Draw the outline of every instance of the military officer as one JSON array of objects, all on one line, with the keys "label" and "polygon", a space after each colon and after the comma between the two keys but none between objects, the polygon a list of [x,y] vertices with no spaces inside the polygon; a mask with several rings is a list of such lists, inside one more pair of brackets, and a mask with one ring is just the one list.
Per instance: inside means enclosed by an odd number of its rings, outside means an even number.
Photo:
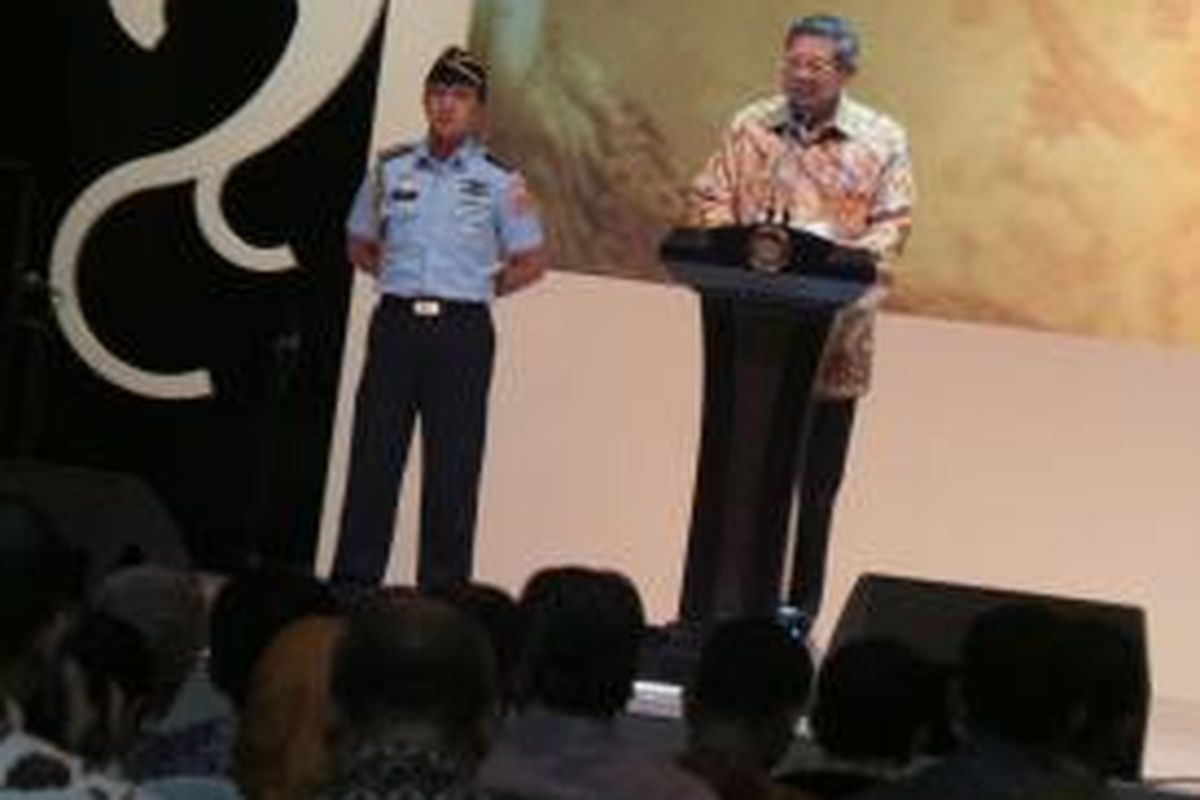
[{"label": "military officer", "polygon": [[371,321],[365,367],[358,389],[347,488],[332,578],[338,583],[377,585],[386,570],[400,485],[415,420],[421,420],[424,467],[417,580],[422,588],[438,588],[470,578],[478,492],[483,457],[494,346],[490,301],[535,283],[545,271],[543,232],[534,204],[520,174],[487,151],[479,138],[487,95],[486,65],[465,50],[453,46],[444,51],[427,74],[422,100],[428,128],[424,138],[380,152],[356,196],[348,221],[348,257],[355,266],[375,276],[381,297]]}]

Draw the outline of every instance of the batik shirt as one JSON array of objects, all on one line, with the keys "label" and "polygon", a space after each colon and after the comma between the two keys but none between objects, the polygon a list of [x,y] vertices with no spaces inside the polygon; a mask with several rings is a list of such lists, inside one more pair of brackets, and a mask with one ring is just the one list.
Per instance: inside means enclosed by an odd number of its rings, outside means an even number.
[{"label": "batik shirt", "polygon": [[63,752],[49,743],[27,733],[22,728],[22,715],[16,705],[0,700],[0,798],[39,800],[154,800],[154,795],[84,768],[80,760]]},{"label": "batik shirt", "polygon": [[719,150],[711,157],[691,187],[690,206],[694,224],[710,227],[753,224],[774,218],[847,246],[868,249],[880,258],[881,282],[837,316],[826,347],[814,392],[821,398],[858,397],[868,389],[872,359],[874,310],[890,281],[892,265],[908,234],[915,191],[905,132],[896,122],[843,94],[830,122],[810,132],[794,122],[787,99],[781,95],[756,102],[737,114],[726,132]]},{"label": "batik shirt", "polygon": [[383,738],[359,746],[352,752],[342,754],[330,782],[315,794],[314,800],[492,800],[472,784],[461,765],[448,755],[436,750]]}]

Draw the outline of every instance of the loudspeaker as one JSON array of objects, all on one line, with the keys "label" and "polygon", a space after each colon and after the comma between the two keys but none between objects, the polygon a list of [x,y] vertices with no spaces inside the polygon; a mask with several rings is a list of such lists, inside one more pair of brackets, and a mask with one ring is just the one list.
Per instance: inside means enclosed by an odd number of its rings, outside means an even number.
[{"label": "loudspeaker", "polygon": [[1047,604],[1064,619],[1102,621],[1119,629],[1139,654],[1138,675],[1127,676],[1140,687],[1139,710],[1136,727],[1112,769],[1116,777],[1137,781],[1140,777],[1149,704],[1150,688],[1146,641],[1146,622],[1144,610],[1134,606],[1036,593],[879,574],[867,573],[859,577],[839,616],[829,647],[830,653],[851,640],[885,637],[903,642],[918,655],[951,673],[956,672],[960,664],[960,652],[968,630],[977,616],[994,608],[1015,603],[1037,602]]},{"label": "loudspeaker", "polygon": [[86,555],[88,586],[114,567],[144,560],[180,568],[191,568],[191,558],[177,524],[159,497],[140,479],[132,475],[29,461],[0,461],[0,489],[26,496],[42,510],[70,545]]}]

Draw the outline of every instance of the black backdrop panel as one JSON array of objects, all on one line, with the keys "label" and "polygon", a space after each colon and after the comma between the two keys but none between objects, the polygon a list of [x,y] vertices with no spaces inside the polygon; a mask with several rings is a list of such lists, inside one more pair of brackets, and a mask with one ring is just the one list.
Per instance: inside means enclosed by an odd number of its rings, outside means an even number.
[{"label": "black backdrop panel", "polygon": [[[109,349],[145,369],[168,371],[208,368],[215,384],[213,396],[184,401],[151,399],[112,385],[94,372],[72,351],[44,297],[30,296],[5,322],[5,398],[0,455],[128,473],[143,479],[170,509],[200,564],[231,568],[254,552],[301,562],[310,558],[315,544],[352,276],[344,257],[344,220],[368,148],[381,46],[381,16],[351,71],[313,116],[296,124],[284,140],[235,166],[222,201],[226,219],[246,241],[259,245],[288,244],[300,268],[276,273],[255,273],[224,261],[199,230],[190,183],[133,193],[103,218],[89,234],[79,265],[79,290],[87,318]],[[167,34],[153,51],[140,48],[116,23],[107,1],[44,0],[9,52],[22,78],[14,93],[26,112],[6,120],[0,159],[31,164],[34,193],[29,239],[31,271],[45,276],[55,232],[67,209],[94,180],[120,165],[180,146],[208,133],[255,95],[284,52],[297,17],[297,0],[166,2]],[[44,322],[42,336],[14,335],[13,317]]]}]

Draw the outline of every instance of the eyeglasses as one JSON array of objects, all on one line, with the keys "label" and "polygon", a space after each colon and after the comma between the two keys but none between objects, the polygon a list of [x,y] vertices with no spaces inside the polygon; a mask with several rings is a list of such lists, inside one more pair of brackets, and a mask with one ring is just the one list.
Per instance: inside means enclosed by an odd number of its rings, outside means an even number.
[{"label": "eyeglasses", "polygon": [[807,58],[794,60],[784,59],[781,64],[781,69],[785,72],[791,74],[808,74],[818,77],[827,77],[840,72],[839,63],[834,59]]}]

